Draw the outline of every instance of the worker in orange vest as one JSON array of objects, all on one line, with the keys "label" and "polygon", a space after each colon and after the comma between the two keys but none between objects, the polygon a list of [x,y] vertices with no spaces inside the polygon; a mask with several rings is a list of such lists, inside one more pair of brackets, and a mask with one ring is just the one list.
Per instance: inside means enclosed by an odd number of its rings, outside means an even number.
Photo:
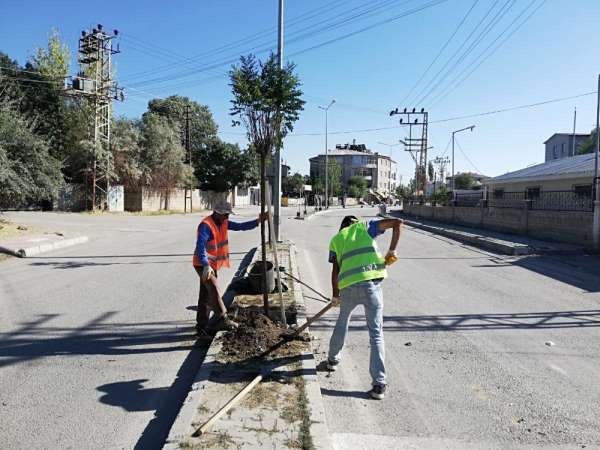
[{"label": "worker in orange vest", "polygon": [[[268,212],[257,219],[241,223],[234,222],[229,220],[229,215],[233,213],[231,204],[225,201],[219,201],[214,207],[211,215],[204,218],[197,229],[197,240],[193,260],[193,265],[200,279],[200,285],[196,322],[196,330],[199,335],[208,335],[208,331],[229,330],[236,328],[237,324],[227,316],[227,309],[219,292],[217,284],[217,272],[222,267],[230,267],[228,241],[228,230],[239,231],[251,230],[257,227],[260,221],[268,219]],[[214,314],[209,328],[209,318],[211,310]]]}]

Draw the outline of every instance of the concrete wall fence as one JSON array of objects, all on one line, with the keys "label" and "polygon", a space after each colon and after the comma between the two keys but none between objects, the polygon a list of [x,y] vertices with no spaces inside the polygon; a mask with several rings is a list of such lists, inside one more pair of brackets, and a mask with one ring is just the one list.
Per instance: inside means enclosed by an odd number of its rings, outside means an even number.
[{"label": "concrete wall fence", "polygon": [[533,210],[523,207],[522,209],[512,208],[468,207],[436,206],[412,204],[414,205],[405,204],[403,209],[406,214],[420,218],[466,226],[482,228],[502,232],[524,235],[539,239],[577,244],[587,246],[591,246],[593,242],[592,230],[593,220],[593,214],[589,212],[571,211],[545,211]]},{"label": "concrete wall fence", "polygon": [[[135,191],[125,189],[125,210],[134,212],[139,211],[157,211],[166,209],[174,211],[184,210],[185,200],[185,189],[176,189],[170,192],[168,199],[164,192],[142,189]],[[192,204],[193,210],[209,210],[220,199],[224,198],[236,208],[249,206],[250,202],[250,195],[249,190],[236,189],[232,192],[226,193],[218,193],[198,190],[194,190],[192,194]]]}]

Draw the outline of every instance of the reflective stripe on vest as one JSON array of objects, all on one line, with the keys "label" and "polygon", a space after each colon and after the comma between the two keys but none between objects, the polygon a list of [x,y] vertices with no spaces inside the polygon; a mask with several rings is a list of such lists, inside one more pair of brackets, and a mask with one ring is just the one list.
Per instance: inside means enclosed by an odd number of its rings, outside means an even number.
[{"label": "reflective stripe on vest", "polygon": [[366,224],[362,223],[356,223],[341,230],[331,241],[330,248],[336,255],[339,268],[338,281],[339,288],[342,289],[359,282],[387,277],[384,258],[379,254],[375,241],[369,234]]},{"label": "reflective stripe on vest", "polygon": [[218,270],[222,267],[230,267],[228,244],[228,221],[224,220],[219,227],[213,220],[212,216],[208,216],[201,222],[208,225],[211,231],[213,238],[207,242],[205,247],[207,254],[209,264],[214,270]]}]

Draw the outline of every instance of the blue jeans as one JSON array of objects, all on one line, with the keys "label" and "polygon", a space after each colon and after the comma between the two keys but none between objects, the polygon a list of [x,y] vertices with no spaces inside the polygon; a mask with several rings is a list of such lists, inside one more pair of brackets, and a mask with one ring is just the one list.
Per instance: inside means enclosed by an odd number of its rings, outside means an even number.
[{"label": "blue jeans", "polygon": [[383,297],[381,287],[381,280],[377,281],[366,281],[354,284],[341,290],[341,298],[340,313],[330,340],[329,357],[331,361],[339,362],[347,333],[350,318],[354,309],[359,305],[363,305],[365,313],[370,340],[370,371],[373,385],[385,385],[386,381],[384,359],[385,361],[385,353],[383,331]]}]

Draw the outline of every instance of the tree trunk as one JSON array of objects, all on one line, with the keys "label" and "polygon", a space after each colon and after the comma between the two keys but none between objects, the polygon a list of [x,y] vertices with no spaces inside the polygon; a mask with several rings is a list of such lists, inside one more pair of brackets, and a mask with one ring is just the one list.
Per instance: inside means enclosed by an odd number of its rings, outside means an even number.
[{"label": "tree trunk", "polygon": [[[261,229],[262,275],[262,282],[264,314],[268,317],[269,310],[266,269],[266,249],[265,226],[265,221],[260,222]],[[260,166],[260,176],[261,214],[265,214],[266,196],[266,184],[265,155],[261,153]]]}]

